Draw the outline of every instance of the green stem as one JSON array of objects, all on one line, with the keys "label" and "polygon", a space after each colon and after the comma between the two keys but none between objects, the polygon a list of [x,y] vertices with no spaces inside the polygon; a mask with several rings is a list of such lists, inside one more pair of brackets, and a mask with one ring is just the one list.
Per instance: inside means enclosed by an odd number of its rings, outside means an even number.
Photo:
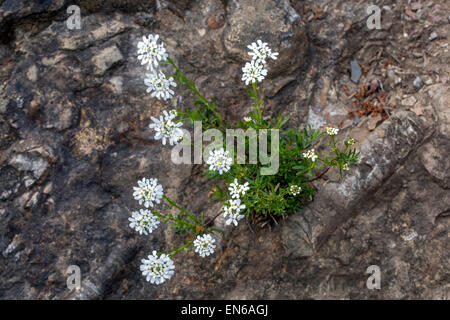
[{"label": "green stem", "polygon": [[198,233],[196,233],[191,240],[190,239],[187,243],[171,252],[171,253],[168,254],[169,257],[171,257],[177,253],[183,250],[192,244],[196,237]]},{"label": "green stem", "polygon": [[168,57],[167,60],[175,69],[177,73],[176,78],[178,74],[182,79],[178,79],[180,80],[195,94],[199,97],[202,102],[207,108],[210,111],[216,116],[219,122],[219,126],[221,126],[222,122],[222,118],[221,118],[220,114],[217,113],[211,102],[202,95],[195,85],[195,82],[189,79],[178,67],[173,61],[173,60]]},{"label": "green stem", "polygon": [[258,92],[258,88],[256,83],[252,83],[253,92],[254,96],[254,106],[256,113],[258,117],[258,120],[261,124],[263,119],[262,120],[263,115],[260,107],[262,103],[263,102],[259,99]]}]

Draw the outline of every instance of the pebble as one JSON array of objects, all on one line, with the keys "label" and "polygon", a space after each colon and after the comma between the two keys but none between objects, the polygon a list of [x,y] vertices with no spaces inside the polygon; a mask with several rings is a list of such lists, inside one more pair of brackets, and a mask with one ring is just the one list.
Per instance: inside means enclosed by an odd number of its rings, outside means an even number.
[{"label": "pebble", "polygon": [[354,83],[358,83],[361,77],[362,73],[361,69],[357,61],[355,60],[354,60],[350,62],[351,74],[351,79]]},{"label": "pebble", "polygon": [[430,35],[429,40],[431,41],[435,40],[438,36],[439,35],[435,32],[432,32]]},{"label": "pebble", "polygon": [[416,77],[414,81],[413,82],[414,87],[418,89],[422,87],[423,83],[422,79],[420,77]]}]

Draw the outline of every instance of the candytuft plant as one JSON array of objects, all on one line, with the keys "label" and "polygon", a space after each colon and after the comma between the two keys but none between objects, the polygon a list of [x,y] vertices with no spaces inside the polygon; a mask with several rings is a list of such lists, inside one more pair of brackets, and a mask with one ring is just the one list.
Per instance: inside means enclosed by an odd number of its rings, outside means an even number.
[{"label": "candytuft plant", "polygon": [[[337,140],[338,128],[328,127],[323,131],[309,127],[300,131],[286,126],[288,118],[267,119],[262,112],[263,99],[260,95],[259,85],[268,74],[267,66],[268,60],[277,60],[278,53],[272,51],[266,43],[258,40],[248,46],[250,59],[242,69],[243,73],[242,80],[249,88],[248,92],[253,102],[253,110],[241,121],[236,124],[239,133],[237,146],[245,151],[243,155],[222,147],[211,150],[207,154],[205,174],[219,182],[213,190],[214,200],[223,202],[222,210],[207,221],[203,215],[194,214],[183,208],[172,199],[164,195],[163,189],[156,178],[149,179],[143,178],[134,189],[134,198],[146,208],[133,212],[129,219],[130,227],[142,235],[146,235],[152,232],[162,223],[171,223],[173,230],[185,236],[185,244],[167,254],[154,252],[146,259],[142,259],[141,270],[147,281],[157,284],[162,283],[173,276],[175,267],[172,258],[176,253],[194,247],[194,251],[203,258],[214,253],[216,239],[212,235],[224,233],[212,224],[221,213],[225,218],[225,225],[237,226],[240,220],[245,218],[254,223],[259,222],[264,226],[278,217],[298,212],[301,206],[312,199],[316,191],[312,182],[320,178],[332,167],[337,167],[340,175],[350,169],[350,165],[357,162],[359,154],[352,146],[356,142],[350,137],[342,143]],[[215,129],[223,133],[233,128],[216,109],[215,100],[209,100],[200,92],[195,83],[186,76],[168,55],[165,48],[158,35],[150,35],[138,43],[138,58],[150,71],[144,82],[148,87],[147,91],[151,96],[164,101],[172,98],[178,85],[186,88],[197,96],[192,109],[163,111],[159,118],[151,117],[152,123],[148,126],[155,130],[155,139],[174,146],[183,140],[182,124],[185,120],[193,124],[198,120],[204,129]],[[324,135],[328,136],[330,153],[320,155],[313,147]],[[252,158],[251,150],[255,150],[255,136],[259,136],[260,161],[251,161],[245,164],[245,157]],[[177,213],[164,213],[152,208],[162,201]],[[160,68],[161,65],[173,66],[174,74],[167,77]],[[277,158],[274,163],[261,160],[261,150],[271,150],[265,157]],[[233,150],[236,145],[233,139],[231,146]],[[267,135],[268,130],[274,134]]]}]

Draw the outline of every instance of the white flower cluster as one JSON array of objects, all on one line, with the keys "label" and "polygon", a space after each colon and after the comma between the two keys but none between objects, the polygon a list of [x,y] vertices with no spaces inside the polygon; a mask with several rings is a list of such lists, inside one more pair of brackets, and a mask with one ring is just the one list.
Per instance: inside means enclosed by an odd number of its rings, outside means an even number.
[{"label": "white flower cluster", "polygon": [[232,223],[236,226],[238,225],[238,221],[244,218],[244,217],[245,216],[240,214],[241,210],[245,209],[245,205],[241,203],[241,199],[237,198],[239,199],[230,199],[227,204],[223,206],[224,216],[225,218],[229,218],[225,221],[226,225],[230,225]]},{"label": "white flower cluster", "polygon": [[232,158],[228,157],[227,156],[229,152],[230,151],[225,151],[223,147],[219,149],[213,150],[209,152],[211,156],[207,159],[207,163],[209,166],[209,170],[216,171],[218,171],[220,175],[221,175],[229,170],[232,164]]},{"label": "white flower cluster", "polygon": [[244,196],[249,189],[249,185],[248,181],[243,184],[239,184],[237,179],[235,178],[233,182],[229,185],[228,189],[230,192],[231,198],[228,203],[224,205],[222,209],[224,212],[224,217],[228,218],[225,223],[229,226],[232,222],[236,226],[238,225],[238,221],[244,218],[244,214],[243,216],[240,211],[246,208],[245,204],[241,204],[241,197]]},{"label": "white flower cluster", "polygon": [[159,35],[153,35],[151,34],[147,37],[143,35],[142,41],[139,42],[137,46],[138,48],[138,59],[141,60],[141,64],[143,65],[147,64],[147,69],[152,70],[158,67],[159,63],[167,59],[167,54],[163,43],[158,44]]},{"label": "white flower cluster", "polygon": [[305,153],[303,153],[303,157],[306,158],[308,158],[312,160],[312,162],[315,162],[318,157],[319,156],[315,153],[314,149],[312,149],[310,150]]},{"label": "white flower cluster", "polygon": [[289,191],[290,189],[291,194],[294,196],[295,196],[301,193],[302,189],[300,186],[295,185],[291,185]]},{"label": "white flower cluster", "polygon": [[253,60],[251,62],[247,62],[243,68],[242,69],[243,72],[242,81],[244,81],[247,86],[250,83],[254,83],[261,82],[267,75],[267,69],[264,68],[264,65],[260,64]]},{"label": "white flower cluster", "polygon": [[246,46],[251,50],[248,54],[253,57],[251,58],[254,60],[264,65],[266,64],[266,59],[269,58],[276,60],[278,55],[278,53],[274,52],[269,48],[267,43],[262,42],[261,40],[256,40],[258,41],[251,43],[253,44]]},{"label": "white flower cluster", "polygon": [[[174,272],[173,270],[175,267],[170,257],[164,254],[158,256],[155,250],[153,254],[148,256],[148,259],[142,259],[140,269],[148,282],[158,284],[163,283],[166,279],[170,279]],[[157,179],[150,179],[144,178],[138,182],[138,187],[133,187],[134,191],[133,197],[146,207],[152,206],[156,203],[160,203],[160,200],[163,196],[163,189],[161,185],[159,185]],[[128,219],[130,223],[129,226],[141,234],[147,235],[155,230],[160,223],[159,218],[149,210],[145,209],[140,209],[139,211],[132,212],[132,216]]]},{"label": "white flower cluster", "polygon": [[143,36],[142,40],[138,44],[138,59],[141,60],[141,64],[143,65],[147,64],[147,69],[151,70],[151,72],[144,81],[147,86],[147,93],[151,93],[151,97],[155,97],[159,100],[162,99],[166,100],[172,98],[175,92],[169,87],[176,85],[172,77],[166,77],[164,73],[158,69],[161,62],[165,62],[168,56],[163,42],[158,43],[159,35],[150,34],[148,37]]},{"label": "white flower cluster", "polygon": [[160,200],[163,196],[163,187],[159,184],[157,179],[152,178],[150,179],[144,178],[138,182],[138,187],[133,187],[134,191],[133,197],[138,200],[140,205],[144,204],[145,208],[153,207],[154,203],[160,203]]},{"label": "white flower cluster", "polygon": [[355,144],[355,140],[351,137],[349,137],[348,142],[347,140],[348,145],[352,145]]},{"label": "white flower cluster", "polygon": [[246,63],[242,70],[243,72],[242,81],[244,81],[246,85],[253,83],[261,82],[267,76],[266,61],[268,57],[276,61],[278,53],[274,52],[268,47],[267,43],[262,42],[261,40],[258,40],[247,47],[251,50],[248,54],[252,57],[251,61]]},{"label": "white flower cluster", "polygon": [[229,185],[228,189],[230,192],[232,198],[240,198],[240,196],[244,196],[247,190],[248,192],[249,188],[248,186],[249,184],[247,181],[245,184],[241,185],[239,184],[237,179],[234,179],[234,182]]},{"label": "white flower cluster", "polygon": [[204,234],[203,236],[199,235],[197,237],[194,241],[193,243],[195,248],[195,252],[196,252],[202,257],[209,256],[209,255],[214,253],[214,249],[216,248],[215,244],[215,239],[209,234]]},{"label": "white flower cluster", "polygon": [[159,101],[161,98],[165,100],[170,99],[174,95],[174,91],[169,87],[171,86],[176,87],[176,84],[172,77],[166,78],[163,72],[159,71],[151,74],[147,74],[148,79],[147,77],[144,81],[147,86],[147,93],[151,93],[151,97],[156,97]]},{"label": "white flower cluster", "polygon": [[350,170],[350,168],[348,164],[346,163],[344,164],[343,164],[342,168],[345,172],[346,171]]},{"label": "white flower cluster", "polygon": [[156,251],[153,251],[152,255],[148,255],[148,259],[141,259],[142,265],[139,267],[142,272],[143,276],[145,276],[147,281],[156,284],[160,284],[164,282],[172,277],[174,273],[175,266],[173,262],[169,256],[165,254],[157,255]]},{"label": "white flower cluster", "polygon": [[160,222],[157,216],[153,215],[149,210],[144,209],[140,209],[139,213],[138,211],[132,212],[132,216],[128,219],[130,222],[129,226],[138,232],[142,235],[143,234],[147,235],[155,230],[158,226]]},{"label": "white flower cluster", "polygon": [[153,117],[150,118],[154,122],[148,126],[154,129],[156,133],[154,138],[157,140],[161,139],[164,146],[167,139],[171,146],[178,143],[183,137],[183,132],[180,128],[183,124],[180,122],[176,123],[173,121],[177,114],[176,110],[172,110],[168,112],[165,109],[162,116],[161,114],[160,119]]},{"label": "white flower cluster", "polygon": [[326,131],[329,136],[333,136],[338,134],[339,130],[340,129],[332,127],[328,127],[327,126]]}]

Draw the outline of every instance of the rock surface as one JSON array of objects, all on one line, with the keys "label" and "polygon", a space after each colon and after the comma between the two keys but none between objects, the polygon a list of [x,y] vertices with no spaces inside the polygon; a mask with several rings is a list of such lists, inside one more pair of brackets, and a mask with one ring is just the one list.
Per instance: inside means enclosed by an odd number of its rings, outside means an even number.
[{"label": "rock surface", "polygon": [[[448,32],[448,2],[434,0],[435,5],[410,8],[408,1],[380,1],[382,27],[379,31],[366,29],[366,4],[358,1],[217,0],[153,1],[4,1],[0,1],[0,236],[0,298],[7,299],[303,299],[450,299],[450,222],[450,91],[448,71],[449,52],[447,38],[427,39],[432,32],[440,34]],[[164,251],[183,240],[162,227],[149,236],[139,236],[128,227],[127,217],[138,207],[132,196],[132,188],[141,177],[158,177],[167,194],[193,211],[212,216],[221,208],[206,196],[215,182],[204,178],[201,166],[175,165],[170,162],[170,150],[151,138],[150,118],[170,106],[192,106],[192,96],[177,88],[177,96],[166,104],[147,96],[143,82],[145,71],[136,58],[136,43],[149,32],[161,34],[170,55],[208,96],[216,98],[219,111],[231,121],[242,119],[250,110],[251,102],[240,78],[248,44],[260,37],[280,53],[278,60],[269,64],[269,75],[262,85],[265,112],[270,115],[290,115],[289,126],[301,128],[308,124],[319,127],[329,124],[341,127],[340,135],[355,137],[362,160],[340,181],[335,171],[316,181],[319,191],[314,201],[270,229],[256,229],[244,223],[231,230],[210,259],[202,259],[188,251],[175,257],[176,275],[161,287],[146,283],[139,271],[140,260],[154,250]],[[353,93],[377,78],[386,94],[386,121],[370,121],[371,115],[349,117]],[[69,290],[66,285],[68,266],[79,265],[82,275],[82,290]],[[382,273],[381,290],[368,290],[366,268],[378,264]],[[74,4],[81,7],[82,29],[67,30],[68,6]],[[363,69],[358,85],[351,81],[348,65],[355,59]],[[412,84],[419,73],[423,82],[419,90]],[[412,10],[416,20],[404,14],[405,9]]]}]

